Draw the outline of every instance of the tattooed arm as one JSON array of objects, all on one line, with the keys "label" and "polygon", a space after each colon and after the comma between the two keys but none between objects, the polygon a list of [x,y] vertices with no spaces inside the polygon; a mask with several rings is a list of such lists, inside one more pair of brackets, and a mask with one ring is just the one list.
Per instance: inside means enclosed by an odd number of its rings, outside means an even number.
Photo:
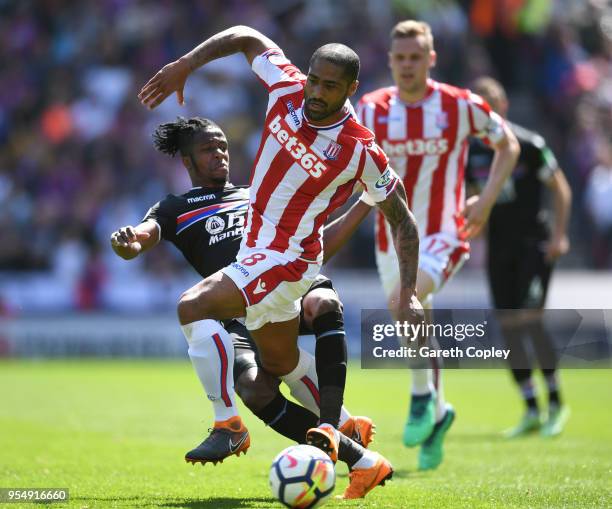
[{"label": "tattooed arm", "polygon": [[250,65],[256,56],[262,53],[267,49],[277,47],[275,43],[255,29],[245,26],[234,26],[211,37],[177,60],[166,65],[147,82],[138,95],[141,103],[151,109],[156,107],[170,95],[176,91],[179,104],[184,104],[183,92],[186,80],[190,73],[202,66],[216,59],[240,52],[244,54]]},{"label": "tattooed arm", "polygon": [[396,318],[401,321],[407,321],[411,323],[420,323],[424,320],[423,309],[416,295],[416,285],[418,268],[419,246],[419,240],[417,224],[415,218],[407,206],[405,190],[401,182],[398,182],[393,192],[383,201],[376,204],[384,215],[390,225],[399,265],[400,283],[400,289],[398,310]]},{"label": "tattooed arm", "polygon": [[399,263],[400,283],[401,292],[405,292],[407,296],[416,294],[416,282],[418,267],[419,243],[418,229],[415,218],[408,208],[405,197],[405,192],[402,183],[398,182],[394,191],[383,201],[377,204],[390,226]]}]

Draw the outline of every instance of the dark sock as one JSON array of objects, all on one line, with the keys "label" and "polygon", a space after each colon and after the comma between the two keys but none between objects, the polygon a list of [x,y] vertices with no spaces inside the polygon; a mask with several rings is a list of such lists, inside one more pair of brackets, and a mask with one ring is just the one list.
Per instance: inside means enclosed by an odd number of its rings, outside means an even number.
[{"label": "dark sock", "polygon": [[529,398],[525,398],[525,402],[529,413],[536,413],[538,412],[538,408],[537,401],[535,397],[531,397]]},{"label": "dark sock", "polygon": [[522,396],[527,407],[527,411],[530,413],[538,414],[538,408],[535,389],[532,382],[530,378],[528,378],[520,382],[520,388]]},{"label": "dark sock", "polygon": [[279,392],[271,402],[263,408],[254,414],[266,424],[280,434],[298,443],[305,443],[305,438],[307,430],[317,426],[318,417],[313,413],[306,409],[288,400]]},{"label": "dark sock", "polygon": [[313,331],[316,337],[316,344],[315,355],[320,397],[320,422],[330,424],[336,428],[338,427],[342,404],[346,378],[347,360],[347,349],[344,328],[343,315],[341,311],[332,311],[319,316],[313,320]]},{"label": "dark sock", "polygon": [[561,405],[561,401],[560,396],[558,390],[553,390],[555,391],[549,391],[548,396],[549,396],[548,400],[549,406],[557,406],[557,407]]},{"label": "dark sock", "polygon": [[531,377],[532,371],[531,369],[514,369],[513,367],[512,372],[513,377],[518,385],[522,386],[524,382],[529,381]]},{"label": "dark sock", "polygon": [[561,406],[561,398],[556,374],[556,370],[552,369],[548,370],[542,370],[544,374],[548,390],[548,402],[549,406]]},{"label": "dark sock", "polygon": [[361,459],[365,451],[363,447],[341,433],[339,435],[340,437],[338,451],[338,459],[346,463],[350,469],[356,463],[360,459]]},{"label": "dark sock", "polygon": [[[279,392],[275,398],[267,405],[262,409],[254,414],[275,431],[289,439],[299,443],[305,443],[305,438],[307,430],[317,426],[318,417],[313,413],[306,409],[288,400]],[[347,437],[339,433],[340,438],[338,452],[338,459],[346,463],[351,468],[363,455],[364,451],[361,446]]]}]

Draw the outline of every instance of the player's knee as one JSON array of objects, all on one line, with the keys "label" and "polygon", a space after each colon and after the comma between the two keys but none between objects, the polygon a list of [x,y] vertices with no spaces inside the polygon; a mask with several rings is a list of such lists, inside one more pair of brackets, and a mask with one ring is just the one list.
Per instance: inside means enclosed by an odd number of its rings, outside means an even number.
[{"label": "player's knee", "polygon": [[332,312],[336,313],[340,313],[344,310],[342,304],[336,294],[330,290],[324,294],[318,295],[314,294],[312,295],[308,295],[303,304],[304,308],[304,318],[310,325],[315,318]]},{"label": "player's knee", "polygon": [[179,300],[177,307],[177,311],[179,322],[183,325],[191,323],[200,319],[197,312],[197,300],[193,294],[193,293],[188,290],[182,294]]},{"label": "player's knee", "polygon": [[212,300],[208,298],[205,289],[189,289],[182,294],[177,305],[177,311],[179,322],[183,325],[199,320],[210,318],[212,318]]},{"label": "player's knee", "polygon": [[256,414],[268,405],[278,393],[278,380],[259,368],[252,368],[241,374],[235,384],[235,390],[247,408]]},{"label": "player's knee", "polygon": [[286,375],[295,369],[295,362],[292,363],[290,360],[284,357],[266,357],[262,355],[261,358],[262,365],[266,372],[274,377],[278,377]]}]

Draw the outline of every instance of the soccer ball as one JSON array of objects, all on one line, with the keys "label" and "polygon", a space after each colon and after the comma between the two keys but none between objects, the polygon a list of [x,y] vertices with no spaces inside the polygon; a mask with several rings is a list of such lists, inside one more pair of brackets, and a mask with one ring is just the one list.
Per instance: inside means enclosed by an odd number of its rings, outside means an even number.
[{"label": "soccer ball", "polygon": [[308,445],[295,445],[287,448],[280,452],[273,461],[270,471],[269,482],[273,495],[279,499],[284,505],[291,508],[309,509],[323,505],[333,492],[335,485],[335,472],[333,463],[327,454],[315,447]]}]

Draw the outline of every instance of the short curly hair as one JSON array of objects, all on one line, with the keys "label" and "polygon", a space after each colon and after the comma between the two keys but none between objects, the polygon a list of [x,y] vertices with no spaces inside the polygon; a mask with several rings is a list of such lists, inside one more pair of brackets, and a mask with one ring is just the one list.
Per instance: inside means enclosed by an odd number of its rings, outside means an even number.
[{"label": "short curly hair", "polygon": [[176,121],[162,124],[157,127],[153,135],[153,141],[155,148],[161,152],[174,156],[178,151],[182,155],[186,155],[190,153],[194,138],[201,133],[213,131],[219,131],[223,133],[222,129],[214,122],[208,119],[201,117],[194,117],[187,119],[179,116]]}]

